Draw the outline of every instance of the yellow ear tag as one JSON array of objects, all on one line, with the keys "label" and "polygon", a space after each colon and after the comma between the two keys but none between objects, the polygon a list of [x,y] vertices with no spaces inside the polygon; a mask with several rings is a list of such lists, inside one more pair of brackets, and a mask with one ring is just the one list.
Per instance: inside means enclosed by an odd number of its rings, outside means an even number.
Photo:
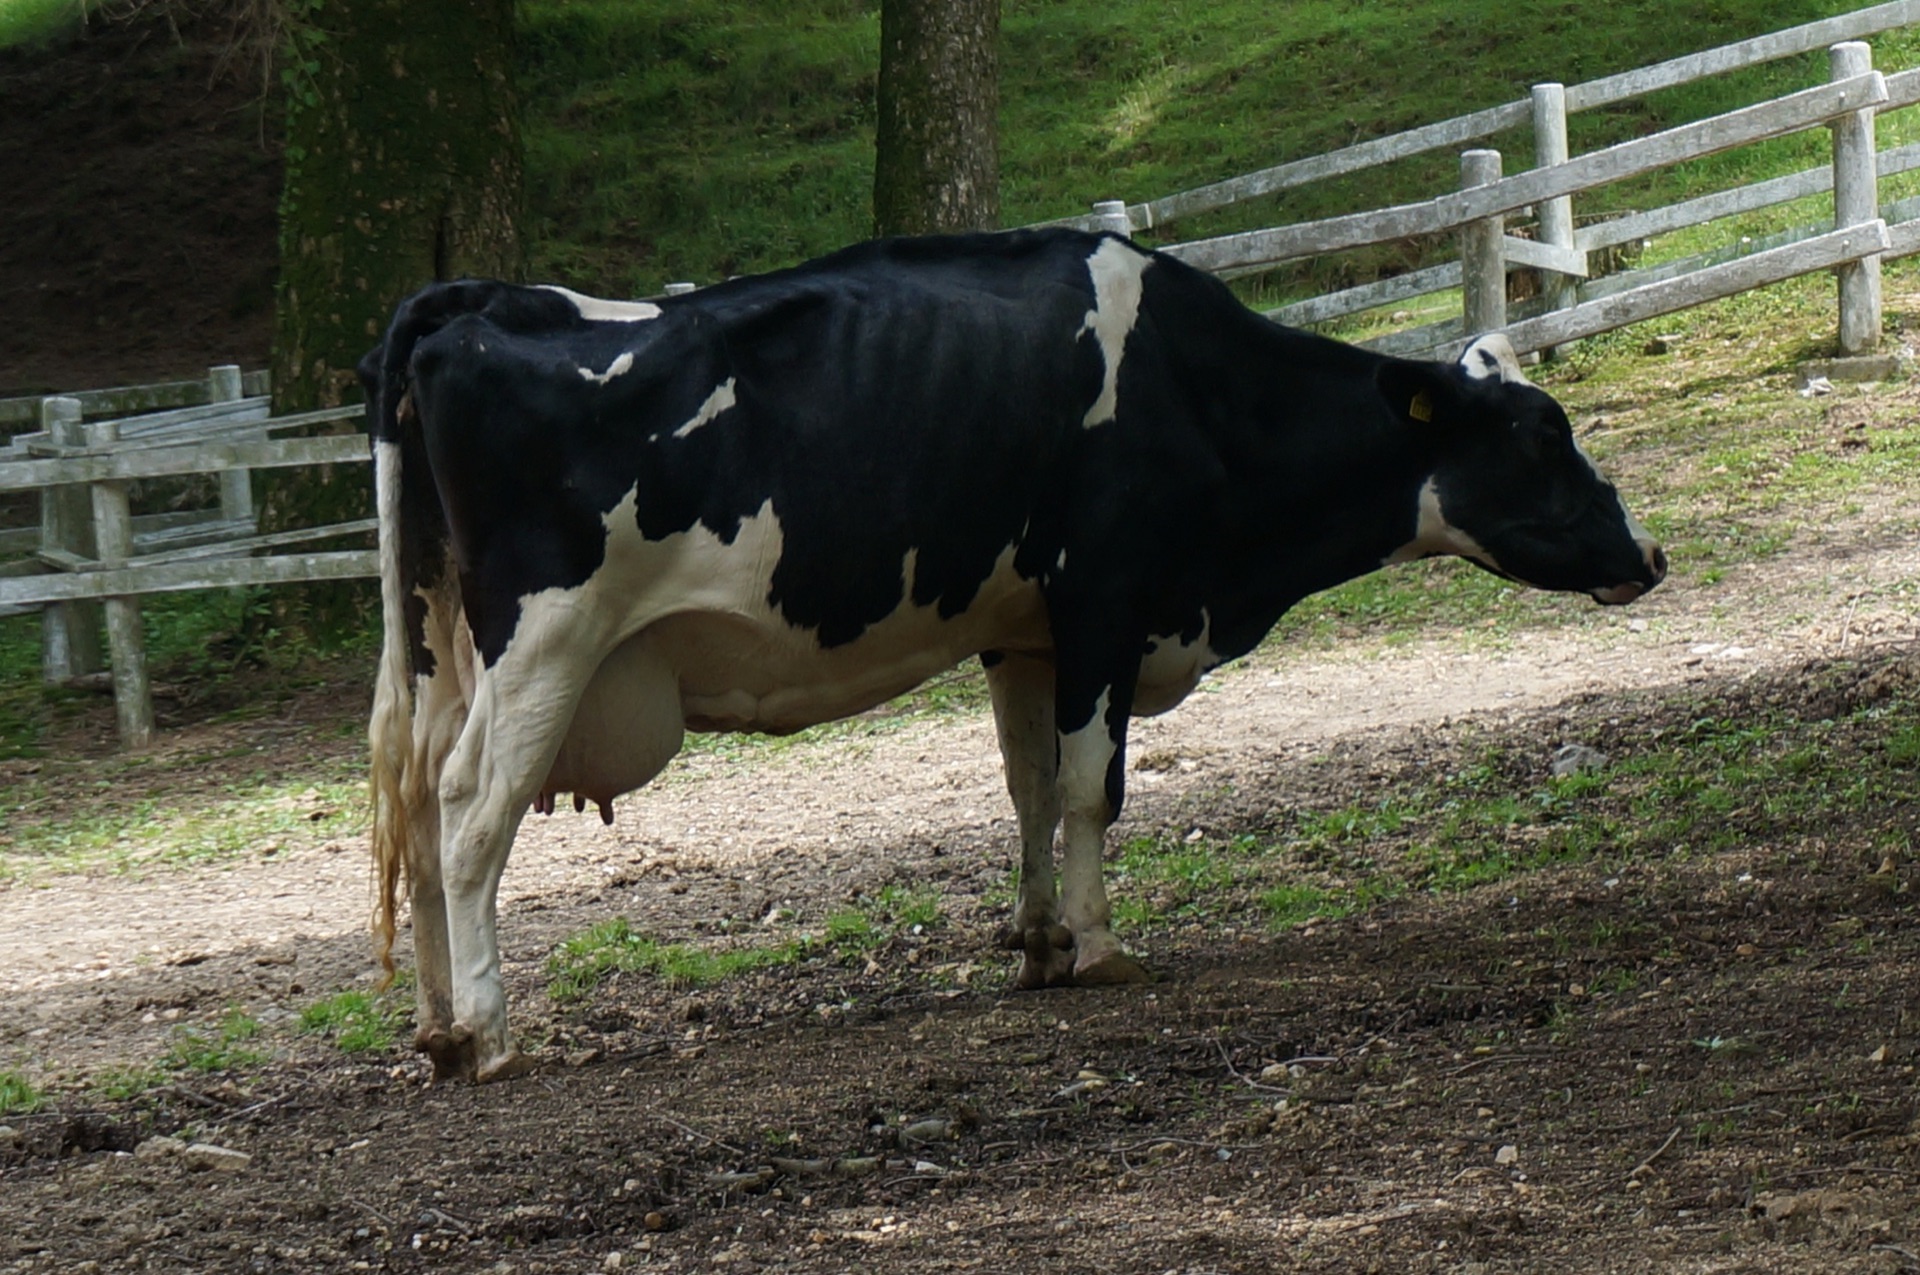
[{"label": "yellow ear tag", "polygon": [[1422,390],[1414,396],[1408,408],[1408,414],[1412,419],[1425,423],[1430,423],[1433,418],[1433,405],[1431,397],[1427,391]]}]

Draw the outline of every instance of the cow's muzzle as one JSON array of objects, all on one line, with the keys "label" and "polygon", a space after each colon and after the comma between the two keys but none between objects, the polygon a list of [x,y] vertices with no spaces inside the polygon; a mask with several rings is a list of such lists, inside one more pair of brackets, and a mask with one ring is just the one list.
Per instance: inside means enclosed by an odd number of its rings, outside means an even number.
[{"label": "cow's muzzle", "polygon": [[1668,568],[1667,556],[1658,544],[1650,540],[1639,540],[1638,543],[1647,572],[1646,578],[1592,590],[1591,595],[1602,605],[1623,605],[1634,601],[1656,586],[1665,578]]}]

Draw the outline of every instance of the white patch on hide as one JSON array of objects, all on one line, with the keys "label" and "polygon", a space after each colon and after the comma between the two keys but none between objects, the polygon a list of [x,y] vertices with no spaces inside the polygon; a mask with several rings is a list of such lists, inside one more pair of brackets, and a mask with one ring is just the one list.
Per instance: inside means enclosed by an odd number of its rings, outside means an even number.
[{"label": "white patch on hide", "polygon": [[1137,679],[1132,716],[1154,716],[1169,710],[1184,700],[1205,675],[1222,662],[1210,643],[1211,615],[1203,608],[1201,612],[1201,631],[1191,642],[1184,641],[1178,633],[1156,636],[1150,639]]},{"label": "white patch on hide", "polygon": [[589,382],[605,385],[615,378],[631,370],[635,358],[631,351],[626,351],[617,356],[603,373],[596,373],[585,367],[581,367],[577,369],[582,377]]},{"label": "white patch on hide", "polygon": [[1077,336],[1094,333],[1103,357],[1105,368],[1102,391],[1085,415],[1082,427],[1093,428],[1112,420],[1117,413],[1117,383],[1126,340],[1137,320],[1142,297],[1142,276],[1153,260],[1122,240],[1109,237],[1089,256],[1087,264],[1095,294],[1095,307],[1088,312]]},{"label": "white patch on hide", "polygon": [[562,295],[573,304],[580,317],[589,321],[624,322],[642,322],[657,318],[662,312],[661,307],[654,303],[618,301],[591,297],[558,285],[539,285],[542,289]]},{"label": "white patch on hide", "polygon": [[714,389],[692,418],[675,430],[672,436],[676,439],[686,438],[696,430],[707,424],[720,414],[736,405],[735,378],[730,377]]},{"label": "white patch on hide", "polygon": [[1498,571],[1503,571],[1493,557],[1472,536],[1448,524],[1441,507],[1436,482],[1430,478],[1420,491],[1418,520],[1414,539],[1384,559],[1381,565],[1393,565],[1442,554],[1454,555],[1475,560]]}]

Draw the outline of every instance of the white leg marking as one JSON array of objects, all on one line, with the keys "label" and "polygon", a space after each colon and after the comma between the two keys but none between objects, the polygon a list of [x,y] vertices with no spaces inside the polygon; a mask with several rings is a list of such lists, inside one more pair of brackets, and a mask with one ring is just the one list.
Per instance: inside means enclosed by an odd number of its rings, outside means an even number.
[{"label": "white leg marking", "polygon": [[1102,868],[1106,832],[1113,814],[1106,792],[1106,774],[1116,752],[1107,721],[1110,695],[1102,692],[1091,720],[1079,730],[1060,736],[1060,789],[1063,811],[1061,882],[1061,918],[1072,934],[1075,950],[1074,968],[1077,975],[1116,957],[1126,962],[1121,946],[1110,930],[1110,906],[1104,887]]},{"label": "white leg marking", "polygon": [[478,1080],[512,1073],[519,1063],[507,1026],[496,927],[498,887],[519,822],[547,775],[602,653],[594,627],[564,608],[539,611],[524,608],[517,633],[492,668],[478,670],[470,714],[443,772],[439,787],[442,816],[441,868],[453,985],[454,1035]]},{"label": "white leg marking", "polygon": [[453,1025],[453,980],[441,862],[441,811],[436,790],[427,778],[441,773],[451,749],[466,721],[466,704],[455,667],[443,662],[433,675],[417,682],[413,742],[416,785],[406,804],[410,827],[407,873],[415,968],[418,1044],[424,1045],[435,1033],[447,1033]]},{"label": "white leg marking", "polygon": [[1114,419],[1117,411],[1117,381],[1126,339],[1137,321],[1142,295],[1142,276],[1153,260],[1120,239],[1107,239],[1088,257],[1088,267],[1095,293],[1095,307],[1087,313],[1080,335],[1094,332],[1104,358],[1105,370],[1102,392],[1084,416],[1083,426],[1090,429]]}]

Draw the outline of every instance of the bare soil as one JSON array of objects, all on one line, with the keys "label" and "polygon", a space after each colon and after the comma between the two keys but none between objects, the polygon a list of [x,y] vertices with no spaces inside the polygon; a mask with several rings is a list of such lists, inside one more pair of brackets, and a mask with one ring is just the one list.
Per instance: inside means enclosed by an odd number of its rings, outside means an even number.
[{"label": "bare soil", "polygon": [[[991,939],[1004,902],[1013,826],[984,712],[909,719],[882,733],[693,755],[623,806],[614,827],[567,813],[525,824],[502,896],[515,1025],[547,1060],[535,1075],[492,1088],[427,1088],[423,1064],[399,1051],[352,1057],[287,1027],[304,1005],[369,979],[361,844],[281,844],[215,870],[39,879],[0,891],[0,1062],[54,1083],[157,1057],[185,1024],[210,1033],[236,1008],[267,1024],[271,1063],[230,1073],[189,1074],[129,1102],[68,1095],[23,1118],[0,1155],[0,1269],[321,1270],[849,1269],[940,1270],[1900,1271],[1920,1268],[1920,1125],[1916,1125],[1914,867],[1883,860],[1887,825],[1910,834],[1913,810],[1789,843],[1757,839],[1728,854],[1585,864],[1274,933],[1246,897],[1149,926],[1135,942],[1163,980],[1149,989],[1013,993]],[[1544,768],[1559,742],[1596,741],[1618,754],[1707,713],[1822,712],[1910,693],[1911,616],[1884,590],[1920,567],[1914,546],[1851,526],[1710,588],[1679,580],[1638,607],[1504,638],[1258,654],[1137,735],[1131,801],[1115,839],[1151,832],[1225,837],[1276,827],[1291,810],[1356,804],[1409,770],[1457,768],[1495,744]],[[544,962],[559,940],[617,914],[659,939],[725,947],[823,921],[894,884],[939,891],[943,921],[853,959],[808,959],[693,990],[630,974],[565,1005],[546,996]],[[365,705],[349,669],[245,724],[176,722],[168,748],[306,766]],[[252,1155],[236,1174],[127,1153],[172,1132]],[[69,725],[79,749],[108,715],[104,705]]]}]

